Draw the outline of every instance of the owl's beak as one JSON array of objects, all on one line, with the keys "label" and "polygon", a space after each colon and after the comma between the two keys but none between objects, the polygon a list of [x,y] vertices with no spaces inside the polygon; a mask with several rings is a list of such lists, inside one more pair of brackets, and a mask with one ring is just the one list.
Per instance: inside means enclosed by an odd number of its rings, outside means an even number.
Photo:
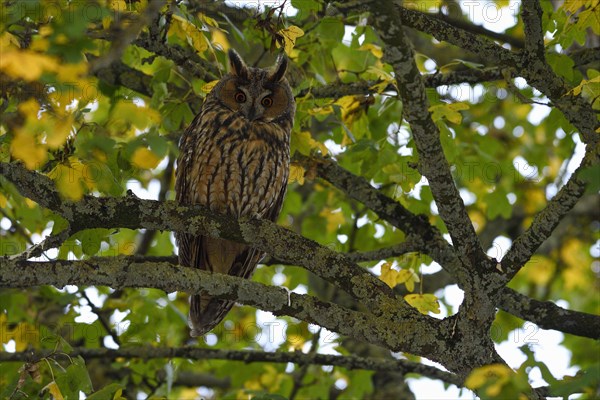
[{"label": "owl's beak", "polygon": [[258,119],[257,112],[256,114],[256,109],[253,104],[249,109],[247,115],[248,120],[253,121],[257,119]]}]

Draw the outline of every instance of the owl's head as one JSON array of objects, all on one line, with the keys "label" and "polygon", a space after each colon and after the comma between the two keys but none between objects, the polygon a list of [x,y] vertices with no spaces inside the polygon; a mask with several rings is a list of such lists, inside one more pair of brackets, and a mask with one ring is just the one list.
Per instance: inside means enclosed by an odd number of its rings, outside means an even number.
[{"label": "owl's head", "polygon": [[216,85],[211,94],[225,106],[235,112],[239,112],[242,116],[250,121],[270,122],[284,120],[293,121],[295,110],[295,103],[290,86],[285,77],[288,62],[287,57],[283,54],[279,56],[275,65],[269,69],[248,67],[238,53],[231,49],[229,55],[231,71]]}]

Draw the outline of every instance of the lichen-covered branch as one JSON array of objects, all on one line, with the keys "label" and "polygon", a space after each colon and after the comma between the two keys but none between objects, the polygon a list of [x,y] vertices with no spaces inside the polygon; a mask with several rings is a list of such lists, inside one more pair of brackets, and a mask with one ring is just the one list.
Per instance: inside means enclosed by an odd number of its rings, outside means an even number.
[{"label": "lichen-covered branch", "polygon": [[[476,54],[480,54],[494,64],[507,67],[516,68],[518,75],[526,79],[528,83],[546,95],[552,102],[581,133],[585,143],[595,145],[600,139],[600,135],[594,133],[600,126],[595,112],[588,101],[581,96],[566,95],[571,89],[542,59],[537,58],[533,59],[528,56],[529,52],[512,52],[498,45],[492,41],[470,32],[455,27],[441,20],[420,12],[398,7],[400,16],[403,24],[431,35],[438,40],[450,43]],[[536,54],[539,54],[539,40],[534,36],[531,40],[537,44],[530,44],[530,48],[537,47]],[[527,25],[531,27],[530,34],[535,30],[539,31],[536,22],[532,21]],[[541,10],[533,11],[529,15],[525,13],[524,18],[535,18]]]},{"label": "lichen-covered branch", "polygon": [[419,170],[427,178],[441,217],[447,227],[453,243],[463,264],[473,271],[487,267],[489,263],[481,248],[476,234],[454,181],[440,141],[439,130],[431,118],[428,99],[422,79],[414,58],[412,44],[403,31],[400,16],[396,8],[390,8],[388,4],[373,1],[370,6],[376,30],[385,44],[384,57],[394,70],[403,104],[404,116],[409,123],[419,156]]},{"label": "lichen-covered branch", "polygon": [[405,317],[421,318],[420,314],[401,299],[396,299],[388,286],[365,270],[339,253],[268,221],[254,219],[239,221],[224,215],[216,214],[202,206],[183,206],[171,201],[163,202],[144,200],[131,196],[120,198],[84,196],[79,202],[61,200],[50,179],[45,176],[28,170],[18,163],[0,163],[0,174],[15,184],[22,194],[64,217],[70,224],[72,233],[85,229],[98,228],[108,228],[151,229],[177,231],[218,238],[224,238],[254,246],[283,261],[302,266],[326,280],[339,286],[358,299],[377,315],[385,312],[392,314],[399,320]]},{"label": "lichen-covered branch", "polygon": [[[423,341],[421,332],[429,331],[434,332],[437,321],[431,318],[407,319],[402,322],[394,322],[390,319],[375,316],[350,310],[332,303],[323,302],[312,296],[290,293],[282,288],[270,286],[233,276],[211,273],[197,269],[184,267],[162,262],[137,262],[128,257],[100,257],[77,261],[61,260],[38,262],[15,260],[4,258],[0,267],[1,274],[0,287],[11,288],[24,288],[43,285],[51,285],[61,287],[67,285],[90,286],[106,286],[116,289],[127,287],[147,287],[161,289],[167,292],[182,291],[192,294],[202,291],[214,297],[233,300],[271,312],[276,315],[288,315],[367,342],[384,346],[397,351],[404,351],[429,357],[437,358],[432,350],[446,346],[441,342],[431,337]],[[389,332],[403,333],[393,335]],[[421,353],[426,349],[428,354]]]},{"label": "lichen-covered branch", "polygon": [[[419,251],[429,255],[451,274],[454,281],[461,285],[460,280],[456,274],[460,272],[458,261],[450,244],[442,238],[440,232],[425,219],[421,219],[404,209],[400,203],[396,202],[373,187],[365,180],[349,172],[332,161],[317,158],[297,157],[301,162],[308,167],[316,165],[318,175],[323,179],[329,182],[348,196],[364,204],[383,219],[400,229],[413,228],[416,234],[424,235],[429,239],[423,244],[424,248]],[[504,287],[498,294],[496,301],[496,306],[522,319],[533,322],[545,329],[552,329],[579,336],[596,339],[600,337],[600,328],[600,317],[559,307],[551,302],[542,302],[523,295],[510,288]],[[405,213],[410,219],[412,226],[406,227],[396,217]],[[508,252],[518,252],[518,247]],[[506,262],[511,258],[503,257]],[[513,244],[513,248],[521,245]],[[532,237],[536,235],[529,233]],[[405,247],[405,243],[400,246]]]},{"label": "lichen-covered branch", "polygon": [[[377,371],[387,371],[418,374],[433,379],[437,379],[463,388],[463,382],[455,375],[437,368],[405,360],[382,359],[371,357],[343,356],[324,354],[308,354],[300,352],[270,352],[237,350],[215,349],[192,347],[169,348],[161,347],[137,346],[139,347],[126,347],[118,349],[94,348],[75,348],[68,354],[72,357],[81,356],[86,359],[98,358],[108,360],[114,360],[118,358],[137,358],[145,360],[157,358],[183,358],[191,360],[200,360],[215,359],[235,361],[241,361],[245,363],[257,362],[286,363],[290,362],[300,365],[328,365],[341,367],[352,370],[359,369]],[[50,350],[37,350],[33,351],[10,353],[0,352],[0,362],[12,362],[16,361],[31,362],[36,362],[44,358],[59,355]]]},{"label": "lichen-covered branch", "polygon": [[600,156],[598,152],[588,151],[583,161],[564,186],[559,191],[548,203],[546,207],[536,215],[526,232],[521,235],[515,240],[507,253],[502,260],[501,264],[505,275],[503,282],[507,282],[515,276],[516,274],[535,253],[539,247],[552,233],[554,229],[585,193],[586,183],[578,177],[582,170],[593,165],[597,165],[600,160]]},{"label": "lichen-covered branch", "polygon": [[545,56],[544,37],[542,29],[542,10],[538,0],[529,0],[531,1],[526,1],[521,4],[522,9],[522,13],[521,13],[524,24],[525,36],[525,50],[527,54],[527,57],[536,58],[545,62]]},{"label": "lichen-covered branch", "polygon": [[499,295],[501,299],[501,308],[505,311],[510,313],[522,319],[533,322],[541,328],[546,329],[554,329],[562,332],[593,339],[600,340],[600,316],[586,313],[569,310],[561,307],[550,301],[541,301],[530,298],[509,288],[505,287],[500,290]]}]

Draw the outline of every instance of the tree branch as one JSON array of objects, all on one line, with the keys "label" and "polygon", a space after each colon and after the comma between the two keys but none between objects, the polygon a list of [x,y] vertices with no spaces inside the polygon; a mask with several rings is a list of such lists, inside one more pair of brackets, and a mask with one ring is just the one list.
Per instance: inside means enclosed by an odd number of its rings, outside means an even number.
[{"label": "tree branch", "polygon": [[544,329],[554,329],[566,333],[598,340],[600,339],[600,316],[586,313],[569,310],[558,306],[554,303],[549,301],[541,301],[530,298],[509,288],[505,287],[500,290],[501,302],[501,308],[506,311],[522,319],[533,322],[540,327]]},{"label": "tree branch", "polygon": [[410,125],[419,156],[419,171],[427,178],[441,217],[447,227],[454,246],[459,250],[459,257],[463,264],[473,270],[491,266],[482,249],[461,197],[455,184],[441,144],[439,130],[432,120],[429,108],[429,103],[421,77],[415,61],[411,42],[404,34],[398,10],[384,3],[372,2],[370,6],[374,20],[375,27],[380,37],[385,44],[384,59],[393,67],[404,109],[403,113]]},{"label": "tree branch", "polygon": [[531,0],[523,2],[521,5],[522,9],[521,15],[524,23],[525,39],[525,50],[528,57],[535,58],[545,61],[545,53],[544,40],[541,22],[542,14],[542,10],[538,0]]},{"label": "tree branch", "polygon": [[310,271],[347,291],[361,301],[376,315],[380,315],[384,312],[393,314],[398,321],[406,317],[421,318],[420,314],[402,299],[396,299],[388,286],[367,271],[338,253],[326,247],[266,220],[255,219],[239,221],[225,215],[216,214],[202,206],[183,206],[171,201],[162,202],[139,199],[133,196],[118,198],[84,196],[79,202],[62,201],[49,178],[28,170],[18,163],[0,163],[0,173],[15,184],[22,194],[57,213],[70,222],[72,233],[85,229],[98,228],[116,228],[169,230],[232,240],[237,242],[251,245],[283,261],[303,266]]},{"label": "tree branch", "polygon": [[[322,354],[307,354],[299,352],[272,352],[214,349],[191,347],[169,348],[159,347],[140,346],[136,347],[126,347],[118,349],[92,348],[75,348],[68,354],[72,357],[81,356],[86,359],[97,359],[114,360],[118,358],[139,358],[145,360],[160,358],[184,358],[192,360],[200,360],[213,359],[239,361],[246,363],[257,362],[284,363],[294,363],[300,365],[328,365],[346,368],[352,370],[357,369],[409,373],[413,373],[434,379],[438,379],[462,388],[465,383],[454,374],[440,370],[434,367],[404,360],[383,359],[371,357],[345,356]],[[14,353],[0,352],[0,362],[11,362],[20,361],[32,363],[59,353],[49,350],[36,350]]]},{"label": "tree branch", "polygon": [[501,264],[505,275],[503,281],[508,283],[525,264],[537,250],[542,243],[551,235],[555,228],[565,216],[575,205],[585,192],[586,183],[577,177],[580,172],[590,166],[598,164],[600,156],[597,152],[591,151],[588,144],[588,150],[581,164],[573,174],[568,181],[548,203],[546,207],[536,215],[529,228],[513,242],[512,246],[502,260]]},{"label": "tree branch", "polygon": [[[429,88],[434,88],[447,85],[468,84],[475,84],[485,82],[503,80],[504,78],[501,69],[496,67],[481,69],[472,69],[461,71],[455,71],[447,73],[436,73],[423,76],[424,85]],[[300,98],[309,95],[313,98],[332,98],[336,99],[348,95],[364,95],[377,93],[369,88],[381,82],[377,81],[362,81],[347,83],[337,82],[320,86],[303,89],[295,97]],[[384,91],[390,91],[394,92],[398,89],[393,85],[389,85]]]},{"label": "tree branch", "polygon": [[[461,286],[460,271],[460,266],[451,245],[441,237],[441,233],[426,220],[407,211],[400,203],[396,202],[373,187],[365,180],[351,173],[332,161],[318,158],[301,157],[295,156],[308,168],[316,164],[318,176],[332,184],[348,196],[364,204],[383,219],[400,229],[415,229],[414,234],[426,239],[424,243],[425,248],[421,252],[429,255],[453,276],[454,280]],[[510,288],[505,287],[500,291],[496,300],[496,306],[518,317],[535,323],[545,329],[552,329],[579,336],[593,338],[598,338],[600,329],[595,330],[600,324],[600,317],[576,311],[561,308],[550,302],[541,302],[521,294]],[[411,223],[405,226],[396,216],[405,214]],[[546,318],[553,313],[561,316],[561,318]],[[572,324],[567,321],[581,321]],[[509,261],[505,256],[503,260]],[[536,237],[532,232],[531,236]]]},{"label": "tree branch", "polygon": [[[379,317],[347,309],[333,303],[323,302],[312,296],[290,293],[285,289],[266,285],[238,277],[211,273],[197,269],[165,263],[137,262],[130,257],[98,257],[85,260],[70,261],[64,260],[37,262],[4,259],[0,268],[1,276],[0,287],[21,288],[44,285],[63,286],[70,284],[80,286],[106,286],[116,289],[127,287],[145,287],[161,289],[166,292],[181,291],[192,294],[203,292],[213,297],[232,300],[280,315],[288,315],[326,328],[357,339],[382,346],[395,351],[405,351],[439,361],[440,349],[446,348],[444,341],[435,337],[435,332],[446,325],[430,317],[406,318],[402,322],[393,321],[390,315]],[[389,331],[402,334],[390,335]]]},{"label": "tree branch", "polygon": [[[551,99],[553,103],[582,134],[584,142],[588,144],[596,145],[600,139],[595,132],[600,126],[595,113],[590,103],[581,96],[566,95],[571,88],[544,62],[540,60],[532,64],[530,58],[518,52],[514,53],[478,35],[457,28],[445,22],[420,12],[398,7],[401,18],[403,24],[410,27],[429,34],[441,41],[445,41],[482,56],[494,63],[508,67],[515,67],[519,75],[523,77],[533,86]],[[532,18],[538,14],[534,11]],[[533,39],[537,44],[537,39]],[[533,26],[534,22],[529,25]]]}]

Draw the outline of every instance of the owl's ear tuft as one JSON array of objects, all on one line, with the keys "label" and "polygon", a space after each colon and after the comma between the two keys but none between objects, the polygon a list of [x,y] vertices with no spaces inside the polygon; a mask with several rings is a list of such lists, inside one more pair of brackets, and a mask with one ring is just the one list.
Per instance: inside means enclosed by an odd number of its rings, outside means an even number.
[{"label": "owl's ear tuft", "polygon": [[281,81],[284,77],[287,69],[288,63],[288,59],[285,54],[281,53],[278,57],[277,61],[268,79],[273,82],[277,82]]},{"label": "owl's ear tuft", "polygon": [[243,60],[239,54],[234,50],[230,49],[228,53],[229,58],[230,62],[231,72],[235,75],[239,77],[247,80],[249,75],[248,72],[248,68]]}]

